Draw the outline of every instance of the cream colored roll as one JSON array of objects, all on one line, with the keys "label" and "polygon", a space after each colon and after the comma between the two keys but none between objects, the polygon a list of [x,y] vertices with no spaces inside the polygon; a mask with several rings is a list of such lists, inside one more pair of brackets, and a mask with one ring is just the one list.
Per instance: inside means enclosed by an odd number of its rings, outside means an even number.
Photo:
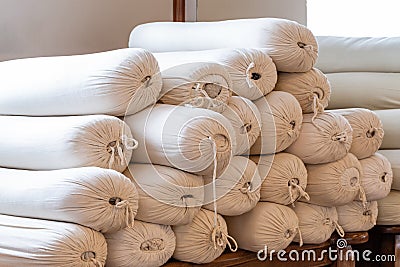
[{"label": "cream colored roll", "polygon": [[[192,173],[203,175],[208,175],[213,173],[213,169],[216,167],[218,176],[222,173],[228,165],[232,156],[236,143],[234,131],[232,125],[224,116],[211,110],[179,106],[175,106],[162,104],[158,104],[153,107],[145,110],[134,115],[126,117],[125,121],[131,129],[133,134],[137,139],[139,144],[138,148],[134,151],[134,162],[141,163],[150,163],[168,166]],[[216,166],[213,159],[216,158]]]},{"label": "cream colored roll", "polygon": [[307,72],[301,73],[288,73],[280,72],[278,75],[278,80],[274,90],[280,91],[284,91],[292,94],[298,101],[302,109],[303,113],[314,113],[314,114],[323,112],[328,105],[330,98],[331,93],[331,89],[330,84],[325,74],[323,74],[319,69],[313,68]]},{"label": "cream colored roll", "polygon": [[352,144],[350,149],[350,153],[354,154],[358,159],[363,159],[372,156],[379,148],[381,146],[384,135],[383,125],[379,118],[374,112],[367,109],[357,108],[350,109],[343,109],[328,111],[344,116],[348,121],[353,129],[353,133]]},{"label": "cream colored roll", "polygon": [[178,226],[173,226],[173,230],[176,236],[176,248],[173,257],[178,260],[188,262],[199,264],[212,262],[222,254],[227,244],[231,247],[232,238],[228,234],[226,223],[223,217],[219,215],[215,216],[214,212],[202,209],[200,211],[190,224]]},{"label": "cream colored roll", "polygon": [[123,173],[132,180],[137,187],[139,192],[139,208],[136,218],[142,221],[159,224],[172,225],[186,224],[190,223],[203,205],[204,195],[203,181],[202,177],[191,174],[169,167],[159,165],[145,164],[130,164],[128,169]]},{"label": "cream colored roll", "polygon": [[190,63],[179,65],[166,69],[161,72],[163,83],[160,98],[160,102],[165,104],[182,105],[193,107],[209,109],[221,113],[226,109],[227,103],[231,95],[232,82],[229,73],[224,66],[216,63],[197,62]]},{"label": "cream colored roll", "polygon": [[357,201],[353,201],[345,205],[336,207],[338,214],[339,220],[339,224],[343,227],[344,231],[349,232],[367,231],[373,228],[376,224],[377,219],[378,215],[378,205],[377,201],[367,202],[366,206],[364,207],[361,202]]},{"label": "cream colored roll", "polygon": [[123,175],[115,171],[94,167],[85,167],[81,168],[67,169],[49,171],[35,171],[17,170],[0,168],[0,173],[2,188],[2,193],[0,197],[0,213],[9,215],[75,223],[88,227],[101,232],[114,232],[123,228],[132,226],[138,207],[138,193],[134,185]]},{"label": "cream colored roll", "polygon": [[301,236],[299,233],[295,236],[294,241],[297,242],[302,242],[305,244],[319,244],[329,240],[333,232],[337,231],[342,238],[344,235],[343,229],[338,222],[338,214],[335,207],[325,207],[311,204],[307,203],[303,203],[299,202],[293,209],[298,217]]},{"label": "cream colored roll", "polygon": [[[220,48],[235,48],[239,47],[260,48],[265,48],[273,60],[278,70],[288,72],[304,72],[310,70],[315,63],[318,55],[318,44],[312,32],[304,26],[296,22],[284,19],[276,18],[259,18],[255,19],[243,19],[209,22],[180,23],[174,22],[156,22],[139,25],[131,32],[129,43],[129,47],[142,47],[148,49],[152,52],[184,51],[195,50],[202,50]],[[203,40],[207,37],[207,41]]]},{"label": "cream colored roll", "polygon": [[261,119],[262,125],[261,130],[261,134],[251,148],[250,152],[252,155],[263,154],[269,154],[283,151],[293,143],[298,138],[303,119],[300,105],[294,96],[285,92],[276,92],[274,91],[264,97],[254,102],[261,114]]},{"label": "cream colored roll", "polygon": [[400,190],[400,150],[379,150],[378,152],[387,158],[391,164],[393,176],[393,180],[391,188],[395,190]]},{"label": "cream colored roll", "polygon": [[400,130],[400,125],[399,121],[400,113],[400,109],[390,109],[388,110],[376,110],[375,112],[377,116],[378,116],[382,123],[384,132],[385,133],[382,144],[379,149],[400,149],[400,140],[399,136]]},{"label": "cream colored roll", "polygon": [[378,215],[377,224],[380,225],[399,225],[400,223],[399,202],[400,204],[400,191],[392,190],[387,197],[384,198],[377,201],[378,203]]},{"label": "cream colored roll", "polygon": [[264,202],[259,202],[253,210],[239,216],[227,217],[226,218],[229,233],[237,241],[239,248],[255,252],[257,252],[267,246],[269,251],[273,250],[278,251],[287,247],[292,241],[298,232],[299,226],[299,221],[294,211],[288,207],[274,203]]},{"label": "cream colored roll", "polygon": [[0,116],[0,124],[3,128],[0,132],[0,167],[34,170],[48,170],[92,166],[112,169],[122,172],[126,167],[132,156],[132,150],[137,144],[132,138],[131,132],[123,121],[115,117],[103,115],[89,115],[87,116],[49,117]]},{"label": "cream colored roll", "polygon": [[[249,211],[257,204],[260,198],[260,189],[261,179],[256,164],[252,161],[242,156],[234,156],[225,172],[215,180],[217,212],[222,215],[229,216],[236,216]],[[211,210],[214,210],[213,200],[214,200],[213,180],[211,176],[205,177],[205,203],[204,208]]]},{"label": "cream colored roll", "polygon": [[267,94],[273,90],[277,80],[277,73],[275,65],[267,53],[265,49],[237,48],[227,48],[223,49],[216,49],[200,51],[186,51],[155,53],[153,54],[157,60],[162,71],[183,64],[195,62],[213,62],[223,65],[229,73],[232,80],[232,91],[236,94],[251,100],[255,100]]},{"label": "cream colored roll", "polygon": [[170,259],[174,251],[176,238],[170,226],[147,223],[136,220],[133,228],[127,228],[112,234],[106,234],[106,238],[108,246],[108,252],[106,265],[110,267],[134,267],[132,266],[145,267],[161,266],[164,264]]},{"label": "cream colored roll", "polygon": [[378,200],[384,198],[389,194],[391,187],[393,179],[393,174],[392,170],[391,165],[388,159],[379,153],[376,153],[372,156],[359,161],[360,162],[362,169],[361,184],[365,190],[366,196],[368,201]]},{"label": "cream colored roll", "polygon": [[344,205],[356,199],[361,199],[365,204],[366,200],[364,189],[361,184],[361,179],[362,171],[361,164],[355,156],[349,153],[343,158],[337,161],[329,163],[314,165],[306,165],[308,175],[308,179],[306,191],[309,194],[310,198],[309,202],[318,205],[330,207]]},{"label": "cream colored roll", "polygon": [[300,133],[298,138],[286,151],[299,157],[305,164],[321,164],[336,161],[345,157],[351,148],[352,138],[352,129],[348,121],[342,115],[326,112],[318,115],[313,119],[313,114],[305,114],[303,117],[303,122]]},{"label": "cream colored roll", "polygon": [[143,49],[121,49],[112,51],[82,55],[34,58],[6,61],[0,63],[2,96],[0,100],[0,114],[7,115],[46,116],[105,114],[119,116],[127,114],[133,114],[156,102],[161,90],[162,83],[157,62],[151,53]]},{"label": "cream colored roll", "polygon": [[0,215],[0,266],[16,266],[21,267],[44,266],[86,267],[91,266],[104,266],[107,254],[107,245],[104,236],[98,232],[85,227],[74,224],[10,216]]},{"label": "cream colored roll", "polygon": [[292,204],[300,198],[304,197],[308,199],[308,195],[305,191],[307,184],[307,171],[303,162],[297,157],[288,153],[281,152],[274,155],[256,156],[252,156],[250,159],[254,160],[257,164],[262,181],[260,193],[260,200],[272,202],[279,204],[286,205]]},{"label": "cream colored roll", "polygon": [[253,102],[243,97],[234,96],[229,99],[228,106],[222,114],[224,116],[230,121],[235,131],[236,137],[236,148],[234,152],[235,155],[240,155],[244,153],[249,151],[250,147],[255,143],[257,138],[260,136],[261,124],[261,116],[260,112]]}]

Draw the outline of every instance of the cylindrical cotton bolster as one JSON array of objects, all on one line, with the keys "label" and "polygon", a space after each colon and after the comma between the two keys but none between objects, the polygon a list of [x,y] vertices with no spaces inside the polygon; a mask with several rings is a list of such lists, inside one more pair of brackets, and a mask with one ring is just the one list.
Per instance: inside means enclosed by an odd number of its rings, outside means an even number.
[{"label": "cylindrical cotton bolster", "polygon": [[84,55],[22,59],[0,62],[2,96],[0,100],[0,114],[7,115],[45,116],[105,114],[119,116],[126,114],[133,114],[156,102],[161,89],[162,83],[157,62],[151,53],[142,49],[122,49],[113,51]]},{"label": "cylindrical cotton bolster", "polygon": [[26,218],[22,218],[13,216],[0,215],[0,266],[16,266],[21,267],[44,266],[86,267],[89,266],[104,266],[107,254],[107,246],[105,238],[100,233],[88,228],[74,224]]},{"label": "cylindrical cotton bolster", "polygon": [[223,65],[229,73],[232,80],[232,91],[236,94],[251,100],[255,100],[272,91],[277,80],[277,73],[275,65],[265,49],[234,48],[227,48],[223,49],[216,49],[200,51],[183,51],[175,52],[153,53],[158,62],[162,71],[175,67],[178,65],[194,62],[214,62]]},{"label": "cylindrical cotton bolster", "polygon": [[392,190],[387,197],[386,197],[382,199],[378,200],[378,215],[377,224],[380,225],[399,225],[400,223],[399,202],[400,204],[400,191]]},{"label": "cylindrical cotton bolster", "polygon": [[163,84],[160,97],[160,102],[166,104],[191,106],[189,107],[206,108],[220,113],[225,110],[231,93],[232,82],[229,73],[224,66],[216,63],[198,62],[184,64],[175,66],[162,71],[161,73],[163,81]]},{"label": "cylindrical cotton bolster", "polygon": [[[229,163],[236,143],[234,131],[232,126],[228,120],[222,115],[216,112],[205,109],[168,105],[162,104],[158,104],[153,107],[145,110],[136,114],[125,118],[139,144],[138,148],[134,152],[134,161],[138,163],[151,163],[161,165],[169,166],[189,172],[202,175],[212,174],[215,167],[219,176],[225,170]],[[217,165],[216,167],[214,163],[215,154]]]},{"label": "cylindrical cotton bolster", "polygon": [[380,149],[400,149],[400,137],[399,139],[400,127],[399,119],[400,113],[400,109],[392,109],[388,110],[376,110],[375,112],[377,116],[378,116],[382,123],[384,132],[384,137]]},{"label": "cylindrical cotton bolster", "polygon": [[[304,72],[310,70],[314,65],[318,55],[318,44],[312,32],[304,26],[296,22],[284,19],[274,18],[259,18],[257,19],[244,19],[210,22],[196,22],[188,23],[166,22],[158,22],[143,24],[136,27],[131,33],[129,43],[129,47],[140,47],[148,49],[152,52],[186,51],[195,50],[203,50],[221,48],[235,48],[239,47],[254,48],[265,48],[267,52],[273,60],[278,70],[288,72]],[[210,41],[204,41],[204,36]]]},{"label": "cylindrical cotton bolster", "polygon": [[168,225],[177,225],[190,223],[198,212],[203,204],[204,196],[203,178],[192,174],[191,174],[169,167],[159,165],[145,164],[130,164],[128,169],[123,173],[128,177],[136,184],[140,196],[138,213],[136,217],[139,220],[152,223]]},{"label": "cylindrical cotton bolster", "polygon": [[339,224],[343,227],[344,231],[348,232],[352,232],[367,231],[374,227],[376,224],[378,213],[378,205],[376,201],[369,202],[365,205],[358,201],[354,201],[345,205],[336,207],[338,214],[339,220]]},{"label": "cylindrical cotton bolster", "polygon": [[378,153],[386,157],[389,161],[390,162],[393,175],[393,179],[391,187],[391,189],[398,190],[400,190],[400,150],[379,150]]},{"label": "cylindrical cotton bolster", "polygon": [[123,175],[115,171],[94,167],[79,168],[48,171],[36,171],[16,170],[0,168],[0,174],[2,186],[2,193],[0,197],[0,214],[69,222],[86,226],[101,232],[112,232],[123,228],[132,226],[138,207],[138,194],[134,185]]},{"label": "cylindrical cotton bolster", "polygon": [[0,132],[0,167],[35,170],[48,170],[92,166],[114,169],[120,172],[126,169],[132,155],[132,150],[136,145],[136,141],[132,139],[131,131],[123,121],[113,116],[99,115],[90,115],[86,116],[50,117],[0,116],[0,124],[3,128]]},{"label": "cylindrical cotton bolster", "polygon": [[139,221],[136,221],[133,228],[126,228],[115,233],[105,235],[108,246],[108,252],[106,265],[112,267],[126,267],[139,266],[146,267],[161,266],[166,263],[173,253],[175,249],[175,236],[170,226],[147,223]]}]

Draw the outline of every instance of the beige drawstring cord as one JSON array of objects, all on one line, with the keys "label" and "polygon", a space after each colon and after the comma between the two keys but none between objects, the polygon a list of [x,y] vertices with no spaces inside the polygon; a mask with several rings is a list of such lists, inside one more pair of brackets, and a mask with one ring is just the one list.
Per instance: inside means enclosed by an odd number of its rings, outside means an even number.
[{"label": "beige drawstring cord", "polygon": [[116,203],[115,206],[118,209],[125,209],[124,214],[125,212],[125,219],[127,227],[132,228],[134,225],[134,214],[131,206],[128,200],[123,200],[121,201]]},{"label": "beige drawstring cord", "polygon": [[299,234],[299,238],[300,242],[299,243],[300,247],[303,246],[303,241],[302,234],[300,228],[301,227],[297,227],[296,229],[295,227],[295,231],[297,228],[297,230]]},{"label": "beige drawstring cord", "polygon": [[363,208],[366,208],[367,204],[367,200],[365,191],[361,184],[359,184],[359,200],[362,201]]},{"label": "beige drawstring cord", "polygon": [[[120,160],[120,164],[123,165],[125,164],[125,158],[124,154],[123,149],[120,142],[122,142],[122,145],[128,150],[133,150],[137,148],[139,144],[137,140],[133,138],[130,138],[125,135],[124,135],[118,140],[114,141],[116,145],[109,145],[109,149],[111,150],[111,153],[109,161],[109,169],[113,169],[112,168],[115,162],[115,158],[117,155]],[[132,142],[134,146],[130,146],[128,142]]]},{"label": "beige drawstring cord", "polygon": [[255,63],[253,62],[251,62],[247,68],[246,71],[246,81],[249,87],[249,88],[253,88],[254,86],[254,85],[251,79],[250,74],[250,70],[255,67]]},{"label": "beige drawstring cord", "polygon": [[342,227],[335,221],[333,221],[333,226],[334,224],[335,229],[339,235],[339,236],[343,238],[345,235],[345,233]]},{"label": "beige drawstring cord", "polygon": [[313,116],[311,120],[311,122],[318,130],[323,131],[323,129],[318,125],[314,122],[315,119],[318,114],[323,112],[324,111],[324,107],[323,106],[320,102],[318,95],[314,93],[311,90],[311,96],[310,94],[309,100],[312,100],[313,102]]},{"label": "beige drawstring cord", "polygon": [[94,262],[95,267],[104,267],[104,265],[99,261],[95,258],[91,258],[90,260],[93,264]]},{"label": "beige drawstring cord", "polygon": [[[310,199],[310,198],[308,194],[300,185],[295,182],[295,179],[290,179],[288,185],[289,194],[291,203],[293,207],[295,206],[294,203],[295,202],[302,197],[304,197],[308,202]],[[294,198],[293,194],[293,190],[292,186],[293,186],[298,190],[299,194],[300,195],[296,198]]]}]

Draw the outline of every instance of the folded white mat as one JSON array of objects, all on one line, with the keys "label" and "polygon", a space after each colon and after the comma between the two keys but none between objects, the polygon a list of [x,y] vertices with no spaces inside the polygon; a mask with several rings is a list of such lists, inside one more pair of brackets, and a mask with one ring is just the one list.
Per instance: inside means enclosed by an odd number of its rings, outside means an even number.
[{"label": "folded white mat", "polygon": [[162,75],[163,84],[160,96],[160,102],[165,104],[178,105],[210,109],[220,113],[224,111],[231,94],[232,81],[228,72],[225,67],[216,63],[196,62],[184,64],[175,66],[162,71],[161,75]]},{"label": "folded white mat", "polygon": [[[173,167],[185,171],[202,175],[212,174],[214,169],[217,168],[217,175],[220,175],[225,170],[229,163],[235,148],[235,134],[231,123],[222,115],[216,112],[206,109],[167,105],[163,104],[158,104],[153,107],[144,110],[134,115],[129,116],[125,118],[125,122],[128,124],[139,144],[138,148],[134,152],[133,161],[137,163],[151,163]],[[216,158],[216,167],[213,159]]]},{"label": "folded white mat", "polygon": [[388,159],[391,165],[393,176],[393,180],[391,188],[395,190],[400,190],[400,149],[396,150],[379,150],[378,152],[384,156]]},{"label": "folded white mat", "polygon": [[349,232],[367,231],[374,227],[376,223],[378,215],[378,206],[377,201],[367,202],[365,207],[361,202],[357,201],[353,201],[345,205],[336,207],[338,213],[339,223],[343,228],[344,231]]},{"label": "folded white mat", "polygon": [[124,122],[116,117],[104,115],[90,115],[86,116],[48,117],[0,116],[0,124],[3,128],[0,132],[0,167],[35,170],[48,170],[91,166],[115,169],[121,173],[126,167],[131,158],[133,145],[131,132]]},{"label": "folded white mat", "polygon": [[400,140],[399,136],[400,130],[400,125],[399,121],[400,113],[400,109],[390,109],[386,110],[376,110],[375,112],[376,114],[382,122],[383,126],[384,134],[383,141],[381,146],[380,149],[400,149]]},{"label": "folded white mat", "polygon": [[272,91],[277,80],[277,73],[275,65],[264,49],[257,49],[239,48],[235,49],[229,48],[218,49],[199,51],[185,51],[173,52],[155,53],[153,54],[158,61],[161,71],[180,65],[195,62],[214,62],[223,65],[229,73],[232,80],[232,91],[236,94],[251,100],[255,100]]},{"label": "folded white mat", "polygon": [[273,60],[276,66],[279,71],[294,72],[304,72],[310,70],[314,64],[318,55],[318,45],[314,36],[311,31],[304,26],[296,22],[284,19],[274,18],[259,18],[257,19],[244,19],[210,22],[191,22],[187,23],[167,22],[156,22],[139,25],[131,32],[129,43],[129,47],[141,47],[154,52],[188,51],[193,50],[201,50],[221,48],[236,48],[240,47],[253,48],[266,48],[267,52]]},{"label": "folded white mat", "polygon": [[105,235],[108,246],[108,252],[106,265],[110,267],[148,267],[161,266],[166,263],[173,253],[175,249],[175,244],[176,238],[170,226],[147,223],[139,221],[135,221],[133,228],[126,228],[115,233]]},{"label": "folded white mat", "polygon": [[116,171],[93,167],[78,168],[49,171],[31,171],[0,168],[0,180],[2,191],[0,195],[0,214],[68,222],[79,224],[101,232],[113,232],[132,225],[138,208],[138,193],[135,187],[128,178]]},{"label": "folded white mat", "polygon": [[84,55],[22,59],[0,62],[0,69],[1,76],[0,85],[2,95],[0,99],[0,114],[9,115],[43,116],[104,114],[120,116],[126,114],[133,114],[156,102],[162,86],[161,78],[157,62],[151,53],[142,49],[122,49],[106,52]]},{"label": "folded white mat", "polygon": [[400,37],[347,37],[325,36],[318,36],[317,38],[319,46],[319,57],[316,66],[318,68],[325,73],[357,71],[374,72],[400,72],[400,55],[399,51],[400,43]]},{"label": "folded white mat", "polygon": [[145,164],[130,164],[128,169],[123,173],[135,183],[139,192],[139,208],[136,217],[139,220],[152,223],[167,225],[177,225],[190,223],[199,211],[204,199],[204,183],[202,177],[191,174],[169,167],[159,165]]},{"label": "folded white mat", "polygon": [[359,107],[375,110],[386,109],[394,109],[400,107],[400,73],[389,73],[367,72],[345,72],[343,73],[334,73],[326,74],[331,85],[332,91],[328,109],[335,109]]},{"label": "folded white mat", "polygon": [[107,252],[107,245],[104,236],[98,232],[85,227],[74,224],[33,219],[16,217],[12,216],[0,215],[0,266],[6,267],[11,266],[26,267],[41,266],[86,267],[101,267],[105,264]]}]

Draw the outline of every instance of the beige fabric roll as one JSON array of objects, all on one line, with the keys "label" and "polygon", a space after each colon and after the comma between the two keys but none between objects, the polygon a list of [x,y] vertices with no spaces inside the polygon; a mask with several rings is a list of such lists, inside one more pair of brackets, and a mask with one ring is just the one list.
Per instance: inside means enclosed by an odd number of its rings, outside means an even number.
[{"label": "beige fabric roll", "polygon": [[299,233],[295,236],[294,241],[297,242],[301,242],[301,241],[305,244],[319,244],[329,240],[333,232],[337,231],[342,238],[344,235],[343,229],[338,222],[338,214],[335,207],[325,207],[311,204],[307,203],[303,203],[299,202],[293,209],[298,217],[301,236]]},{"label": "beige fabric roll", "polygon": [[128,169],[123,173],[134,182],[138,189],[139,193],[139,208],[136,218],[142,221],[159,224],[172,225],[186,224],[190,223],[203,205],[204,195],[203,181],[202,177],[191,174],[169,167],[159,165],[145,164],[130,164]]},{"label": "beige fabric roll", "polygon": [[232,81],[228,72],[224,66],[216,63],[204,62],[193,62],[190,63],[179,65],[166,69],[161,72],[163,83],[160,98],[160,102],[165,104],[180,105],[209,109],[220,113],[225,110],[228,100],[231,95]]},{"label": "beige fabric roll", "polygon": [[400,150],[379,150],[378,152],[384,156],[388,159],[391,165],[393,176],[393,180],[391,188],[395,190],[400,190]]},{"label": "beige fabric roll", "polygon": [[160,266],[166,263],[172,255],[174,251],[176,238],[170,226],[147,223],[136,220],[133,228],[127,228],[112,234],[106,234],[106,238],[108,246],[108,253],[106,265],[110,267],[147,267]]},{"label": "beige fabric roll", "polygon": [[[218,176],[225,170],[229,163],[236,145],[234,130],[230,122],[222,115],[213,111],[205,109],[168,105],[162,104],[158,104],[153,107],[145,110],[134,115],[126,117],[125,121],[131,129],[133,134],[137,139],[139,144],[138,148],[134,151],[134,162],[141,163],[150,163],[172,167],[189,172],[204,175],[212,174],[216,166]],[[214,164],[214,158],[216,158],[217,165]]]},{"label": "beige fabric roll", "polygon": [[186,51],[155,53],[153,54],[157,60],[162,71],[180,65],[195,62],[213,62],[223,65],[229,73],[232,80],[232,91],[236,94],[251,100],[255,100],[272,91],[277,81],[277,73],[275,65],[265,49],[235,48],[227,48],[223,49],[216,49],[200,51]]},{"label": "beige fabric roll", "polygon": [[107,245],[104,236],[98,232],[85,227],[74,224],[67,223],[0,215],[0,266],[12,266],[25,267],[40,266],[91,267],[99,267],[104,266],[107,254]]},{"label": "beige fabric roll", "polygon": [[384,133],[385,133],[382,144],[379,149],[400,149],[400,137],[399,139],[400,127],[399,119],[400,113],[400,109],[390,109],[388,110],[376,110],[375,112],[381,121],[383,125]]},{"label": "beige fabric roll", "polygon": [[387,197],[384,198],[377,201],[378,203],[378,212],[377,225],[399,225],[400,223],[399,202],[400,204],[400,191],[392,190]]},{"label": "beige fabric roll", "polygon": [[307,184],[307,171],[303,162],[297,157],[288,153],[281,152],[274,155],[256,156],[251,157],[257,164],[261,178],[263,181],[260,192],[260,200],[272,202],[284,205],[292,204],[300,198],[304,197],[308,199],[308,195],[305,191]]},{"label": "beige fabric roll", "polygon": [[372,201],[367,203],[365,207],[363,206],[361,202],[357,201],[353,201],[345,205],[336,207],[338,213],[339,219],[339,224],[343,227],[344,231],[349,232],[367,231],[374,227],[376,223],[378,215],[378,205],[377,201]]},{"label": "beige fabric roll", "polygon": [[251,148],[250,152],[252,155],[263,154],[269,154],[283,151],[289,146],[298,138],[303,119],[300,105],[294,96],[285,92],[278,92],[274,91],[264,97],[254,102],[261,113],[261,119],[262,125],[261,130],[261,134]]},{"label": "beige fabric roll", "polygon": [[235,131],[236,139],[236,147],[234,153],[236,155],[240,155],[245,153],[249,151],[250,147],[255,143],[257,138],[260,136],[261,124],[261,116],[260,112],[253,102],[243,97],[234,96],[229,99],[228,106],[222,114],[224,116],[230,121]]},{"label": "beige fabric roll", "polygon": [[138,193],[134,185],[123,175],[115,171],[94,167],[82,167],[84,168],[67,169],[48,171],[33,171],[17,170],[0,168],[0,172],[2,193],[0,195],[0,213],[8,215],[76,223],[104,233],[116,231],[126,227],[131,227],[138,208]]},{"label": "beige fabric roll", "polygon": [[367,109],[357,108],[353,108],[351,109],[347,109],[333,110],[329,111],[343,116],[347,119],[351,126],[353,130],[353,135],[350,153],[354,154],[358,159],[363,159],[371,156],[378,150],[382,143],[384,136],[384,132],[382,123],[378,116],[374,112]]},{"label": "beige fabric roll", "polygon": [[348,121],[342,115],[326,112],[325,113],[319,114],[313,119],[313,114],[305,114],[303,117],[303,122],[299,137],[286,151],[299,157],[305,164],[319,164],[333,162],[343,158],[350,151],[352,140],[352,129]]},{"label": "beige fabric roll", "polygon": [[328,105],[329,99],[330,101],[331,89],[330,84],[325,74],[324,74],[319,70],[315,68],[310,69],[312,70],[302,73],[288,73],[280,72],[278,75],[278,80],[274,90],[280,91],[284,91],[290,93],[297,99],[299,103],[302,108],[303,113],[314,113],[314,114],[323,112]]},{"label": "beige fabric roll", "polygon": [[232,242],[228,234],[226,223],[223,217],[219,215],[215,216],[214,212],[202,209],[200,211],[190,224],[178,226],[173,226],[173,230],[176,236],[176,248],[173,257],[178,260],[199,264],[211,262],[220,256],[225,249],[226,245]]},{"label": "beige fabric roll", "polygon": [[120,49],[112,51],[83,55],[48,57],[21,59],[1,62],[0,65],[2,96],[0,100],[0,114],[7,115],[48,116],[88,115],[95,114],[105,114],[119,116],[127,114],[133,114],[156,102],[161,90],[162,83],[157,62],[151,53],[143,49]]},{"label": "beige fabric roll", "polygon": [[304,72],[310,70],[315,63],[318,55],[318,44],[312,32],[304,26],[296,22],[284,19],[276,18],[259,18],[255,19],[240,19],[223,21],[207,22],[180,23],[174,22],[156,22],[144,24],[135,27],[131,33],[129,43],[129,47],[142,47],[148,49],[152,52],[202,50],[220,48],[235,48],[239,47],[260,48],[265,48],[273,60],[278,70],[288,72]]},{"label": "beige fabric roll", "polygon": [[239,216],[229,217],[225,217],[228,227],[229,234],[237,241],[239,248],[255,252],[257,252],[267,246],[269,251],[273,250],[278,251],[287,247],[292,241],[298,232],[299,226],[298,218],[293,210],[285,206],[273,203],[265,202],[259,202],[254,209],[249,212]]},{"label": "beige fabric roll", "polygon": [[391,166],[389,160],[379,153],[375,153],[374,155],[366,159],[360,160],[360,162],[362,169],[361,184],[365,190],[366,196],[368,201],[378,200],[384,198],[389,194],[391,187],[393,179],[393,174]]},{"label": "beige fabric roll", "polygon": [[0,167],[34,170],[49,170],[91,166],[113,169],[122,172],[126,167],[131,158],[135,143],[132,139],[131,131],[123,121],[115,117],[103,115],[90,115],[86,116],[50,117],[0,116],[0,124],[3,128],[0,132]]},{"label": "beige fabric roll", "polygon": [[[252,161],[242,156],[234,156],[225,172],[215,180],[217,212],[222,215],[231,216],[236,216],[249,211],[257,204],[260,198],[260,189],[261,179],[256,164]],[[205,189],[205,203],[204,208],[211,210],[214,210],[214,206],[213,202],[214,198],[213,181],[212,177],[208,176],[204,177],[206,186]]]},{"label": "beige fabric roll", "polygon": [[344,205],[356,199],[356,198],[362,200],[365,204],[366,200],[365,193],[361,183],[362,168],[360,163],[356,157],[349,152],[345,157],[337,161],[329,163],[314,165],[306,165],[308,175],[308,179],[306,191],[309,194],[310,198],[309,202],[318,205],[330,207]]}]

